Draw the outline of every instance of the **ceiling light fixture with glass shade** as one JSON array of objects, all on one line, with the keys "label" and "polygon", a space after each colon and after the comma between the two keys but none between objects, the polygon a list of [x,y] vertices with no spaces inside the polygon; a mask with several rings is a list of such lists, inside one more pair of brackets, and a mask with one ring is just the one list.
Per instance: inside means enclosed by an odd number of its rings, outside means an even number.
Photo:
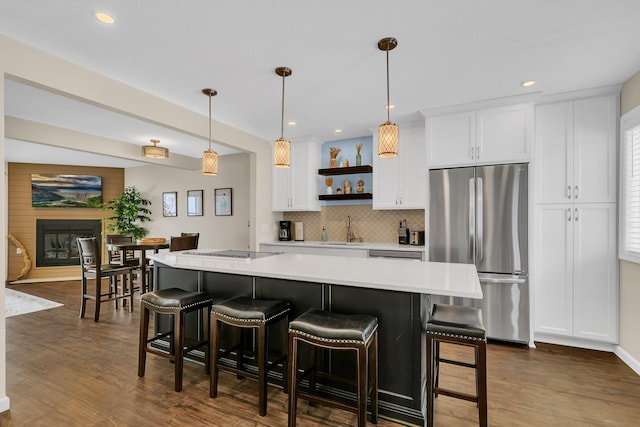
[{"label": "ceiling light fixture with glass shade", "polygon": [[382,38],[378,43],[378,49],[386,52],[386,73],[387,101],[386,105],[387,115],[387,121],[379,126],[378,145],[378,156],[381,158],[394,158],[398,156],[399,126],[390,121],[390,111],[391,107],[389,92],[389,51],[394,49],[398,43],[396,39],[392,37]]},{"label": "ceiling light fixture with glass shade", "polygon": [[209,99],[209,126],[208,149],[203,153],[202,166],[202,171],[203,175],[208,176],[217,176],[218,168],[218,153],[212,150],[211,145],[212,138],[211,137],[211,125],[212,121],[211,108],[211,103],[212,97],[217,95],[217,91],[210,88],[206,88],[202,90],[203,94],[207,95]]},{"label": "ceiling light fixture with glass shade", "polygon": [[291,149],[291,145],[290,141],[286,140],[283,133],[284,127],[284,110],[285,88],[285,78],[292,74],[292,70],[287,67],[279,67],[274,70],[276,74],[282,77],[282,93],[281,116],[281,136],[274,143],[274,167],[279,168],[288,168],[290,165]]},{"label": "ceiling light fixture with glass shade", "polygon": [[142,153],[144,157],[156,159],[163,159],[168,158],[169,154],[169,150],[166,148],[157,146],[161,141],[157,139],[151,139],[150,142],[154,145],[148,146],[142,146]]}]

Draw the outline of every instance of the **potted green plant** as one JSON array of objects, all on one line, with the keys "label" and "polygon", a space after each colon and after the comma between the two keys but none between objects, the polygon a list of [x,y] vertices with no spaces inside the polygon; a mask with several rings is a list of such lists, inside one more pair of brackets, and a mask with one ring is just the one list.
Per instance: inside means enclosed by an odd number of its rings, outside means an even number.
[{"label": "potted green plant", "polygon": [[105,230],[122,234],[132,235],[137,241],[146,235],[147,230],[139,224],[150,220],[151,211],[144,206],[152,205],[150,201],[142,197],[141,193],[134,186],[128,186],[120,195],[117,199],[105,202],[104,209],[113,211],[113,216],[105,219],[105,221],[114,221],[107,226]]}]

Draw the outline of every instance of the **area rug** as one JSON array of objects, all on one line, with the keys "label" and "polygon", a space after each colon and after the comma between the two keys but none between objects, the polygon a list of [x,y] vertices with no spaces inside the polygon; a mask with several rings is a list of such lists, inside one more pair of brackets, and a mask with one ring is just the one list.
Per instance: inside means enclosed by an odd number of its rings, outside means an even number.
[{"label": "area rug", "polygon": [[21,292],[5,288],[5,318],[48,309],[63,306],[63,304],[59,303]]}]

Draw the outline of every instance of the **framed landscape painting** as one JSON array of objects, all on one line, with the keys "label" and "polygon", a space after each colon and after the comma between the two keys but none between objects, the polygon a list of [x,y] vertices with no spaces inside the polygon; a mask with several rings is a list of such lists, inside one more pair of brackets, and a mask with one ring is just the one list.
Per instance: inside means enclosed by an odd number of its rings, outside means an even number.
[{"label": "framed landscape painting", "polygon": [[100,208],[102,205],[102,180],[100,176],[84,175],[38,174],[34,172],[31,176],[32,200],[32,207],[77,208]]}]

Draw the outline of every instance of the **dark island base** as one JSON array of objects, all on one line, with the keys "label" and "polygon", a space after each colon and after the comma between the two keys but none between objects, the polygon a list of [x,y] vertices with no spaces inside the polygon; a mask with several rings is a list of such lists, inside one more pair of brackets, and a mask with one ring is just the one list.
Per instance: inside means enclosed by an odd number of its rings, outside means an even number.
[{"label": "dark island base", "polygon": [[[225,298],[245,296],[263,299],[280,299],[289,301],[293,307],[290,320],[312,308],[316,308],[344,313],[358,313],[374,315],[379,319],[379,413],[381,417],[408,424],[424,425],[424,389],[426,368],[423,356],[424,348],[423,336],[421,332],[422,319],[428,309],[429,297],[421,294],[286,280],[174,268],[155,262],[155,289],[176,287],[191,291],[207,291],[216,297]],[[326,371],[342,376],[355,377],[355,352],[324,350],[318,359]],[[355,389],[345,384],[335,384],[319,378],[319,391],[355,400]],[[196,313],[189,313],[187,318],[185,330],[187,339],[195,341],[202,332],[202,326]],[[230,328],[222,328],[221,348],[229,348],[236,342],[237,332]],[[274,328],[269,336],[269,350],[279,352],[281,340],[279,328]],[[169,332],[171,324],[168,318],[156,316],[156,333]],[[269,382],[282,386],[282,371],[280,367],[270,373]],[[252,349],[247,347],[248,354],[245,362],[249,369],[255,369],[256,365],[250,353]],[[306,350],[300,353],[300,364],[305,367]]]}]

